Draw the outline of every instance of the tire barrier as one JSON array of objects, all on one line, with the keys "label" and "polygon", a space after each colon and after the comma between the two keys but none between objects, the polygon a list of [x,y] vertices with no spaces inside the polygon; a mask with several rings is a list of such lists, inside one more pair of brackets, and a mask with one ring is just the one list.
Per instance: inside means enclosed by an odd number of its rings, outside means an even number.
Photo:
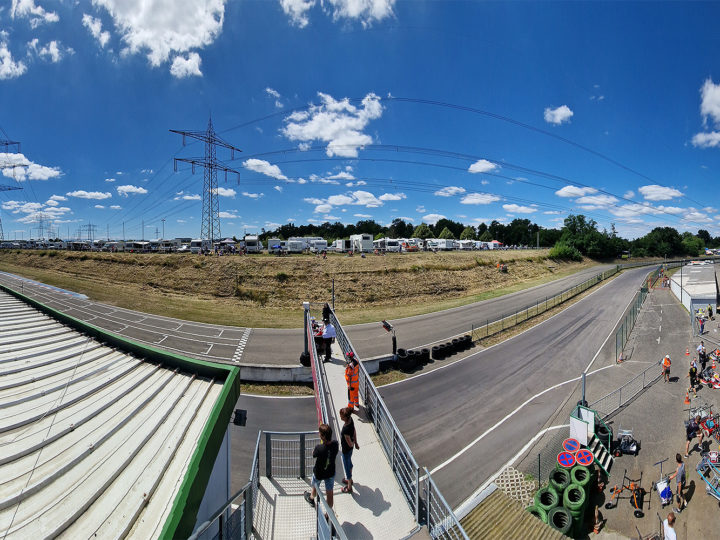
[{"label": "tire barrier", "polygon": [[573,516],[582,515],[586,506],[587,495],[584,489],[580,486],[576,484],[570,484],[563,494],[563,506],[571,512]]},{"label": "tire barrier", "polygon": [[554,507],[548,513],[548,519],[547,523],[554,529],[559,531],[562,534],[567,535],[570,531],[573,525],[573,517],[567,509],[563,507]]},{"label": "tire barrier", "polygon": [[444,357],[441,353],[441,347],[439,346],[433,346],[432,349],[431,356],[433,360],[440,360],[444,358]]},{"label": "tire barrier", "polygon": [[593,478],[593,476],[589,470],[589,469],[581,465],[577,465],[571,469],[570,474],[572,484],[575,484],[587,491],[588,488]]},{"label": "tire barrier", "polygon": [[535,495],[534,502],[534,506],[542,509],[548,512],[556,507],[560,501],[560,497],[553,487],[548,486],[540,489]]},{"label": "tire barrier", "polygon": [[451,342],[451,349],[452,353],[460,352],[461,348],[460,347],[461,340],[458,338],[453,338]]},{"label": "tire barrier", "polygon": [[559,495],[564,494],[565,490],[571,483],[571,479],[570,472],[566,469],[556,469],[550,473],[549,480],[551,485]]},{"label": "tire barrier", "polygon": [[430,350],[427,348],[423,348],[421,351],[423,364],[428,364],[431,360],[430,354]]},{"label": "tire barrier", "polygon": [[544,523],[547,523],[547,512],[541,508],[534,505],[531,505],[526,508],[527,511],[539,519]]}]

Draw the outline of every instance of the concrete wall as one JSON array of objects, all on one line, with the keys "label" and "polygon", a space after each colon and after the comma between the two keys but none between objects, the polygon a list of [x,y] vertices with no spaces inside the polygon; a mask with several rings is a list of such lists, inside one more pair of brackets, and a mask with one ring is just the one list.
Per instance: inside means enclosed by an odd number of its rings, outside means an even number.
[{"label": "concrete wall", "polygon": [[[195,529],[207,520],[225,504],[233,494],[231,492],[231,449],[229,432],[229,428],[226,432],[207,485],[206,490],[198,511]],[[214,538],[219,531],[219,521],[199,537],[203,540],[208,540]],[[225,520],[230,516],[230,510],[228,510],[225,516]]]}]

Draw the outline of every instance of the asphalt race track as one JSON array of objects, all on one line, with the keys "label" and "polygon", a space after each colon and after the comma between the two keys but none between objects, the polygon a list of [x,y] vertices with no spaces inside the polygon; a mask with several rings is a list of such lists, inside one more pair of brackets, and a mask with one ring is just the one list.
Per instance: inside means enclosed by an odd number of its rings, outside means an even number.
[{"label": "asphalt race track", "polygon": [[[616,326],[627,304],[639,288],[649,268],[639,268],[627,271],[560,313],[537,326],[496,346],[481,351],[446,367],[379,389],[392,415],[411,448],[418,463],[432,470],[453,456],[531,397],[554,385],[581,375]],[[568,384],[545,394],[532,402],[530,407],[489,433],[462,455],[432,475],[450,505],[456,507],[515,455],[533,435],[540,430],[569,394],[574,385]]]}]

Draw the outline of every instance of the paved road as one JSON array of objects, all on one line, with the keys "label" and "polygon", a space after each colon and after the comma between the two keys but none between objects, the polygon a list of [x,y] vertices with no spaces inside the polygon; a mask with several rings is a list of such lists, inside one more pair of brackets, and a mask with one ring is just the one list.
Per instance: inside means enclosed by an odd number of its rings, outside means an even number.
[{"label": "paved road", "polygon": [[[0,282],[18,290],[52,307],[92,324],[135,340],[200,359],[250,365],[260,364],[297,366],[303,349],[302,312],[298,309],[298,329],[254,329],[187,322],[182,320],[147,314],[91,301],[82,296],[0,271]],[[582,282],[612,266],[596,266],[549,283],[500,297],[444,311],[392,321],[398,336],[398,347],[413,348],[469,331],[473,323],[506,315]],[[377,322],[345,327],[360,357],[368,358],[391,353],[391,339]]]},{"label": "paved road", "polygon": [[[627,303],[635,294],[648,268],[631,269],[604,285],[592,294],[545,322],[499,345],[479,352],[444,368],[380,389],[393,417],[409,444],[419,464],[432,470],[472,442],[530,397],[555,385],[580,375],[613,330]],[[543,395],[508,421],[491,432],[464,454],[432,475],[451,506],[458,505],[489,477],[518,452],[531,436],[539,431],[569,393],[573,385],[566,385]],[[614,347],[611,338],[607,345]]]}]

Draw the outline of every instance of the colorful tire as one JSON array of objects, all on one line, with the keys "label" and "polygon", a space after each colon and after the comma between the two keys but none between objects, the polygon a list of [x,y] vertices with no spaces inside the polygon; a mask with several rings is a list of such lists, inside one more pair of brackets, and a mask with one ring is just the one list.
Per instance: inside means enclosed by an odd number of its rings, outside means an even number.
[{"label": "colorful tire", "polygon": [[558,495],[562,495],[567,487],[571,484],[570,470],[564,469],[556,469],[552,471],[549,476],[550,485],[554,488]]},{"label": "colorful tire", "polygon": [[535,506],[544,510],[547,512],[556,507],[557,507],[560,502],[560,497],[553,487],[547,486],[537,491],[535,495],[534,502]]},{"label": "colorful tire", "polygon": [[545,510],[534,505],[531,505],[526,508],[527,511],[542,521],[543,523],[547,523],[547,513]]},{"label": "colorful tire", "polygon": [[570,472],[571,480],[571,484],[576,484],[582,488],[586,491],[593,478],[593,476],[588,468],[580,465],[576,465],[576,466],[572,468]]},{"label": "colorful tire", "polygon": [[583,511],[586,504],[587,495],[584,488],[576,484],[570,484],[565,490],[563,494],[563,506],[572,511]]},{"label": "colorful tire", "polygon": [[565,507],[555,507],[548,512],[548,525],[562,534],[567,535],[573,526],[573,518],[570,512]]}]

